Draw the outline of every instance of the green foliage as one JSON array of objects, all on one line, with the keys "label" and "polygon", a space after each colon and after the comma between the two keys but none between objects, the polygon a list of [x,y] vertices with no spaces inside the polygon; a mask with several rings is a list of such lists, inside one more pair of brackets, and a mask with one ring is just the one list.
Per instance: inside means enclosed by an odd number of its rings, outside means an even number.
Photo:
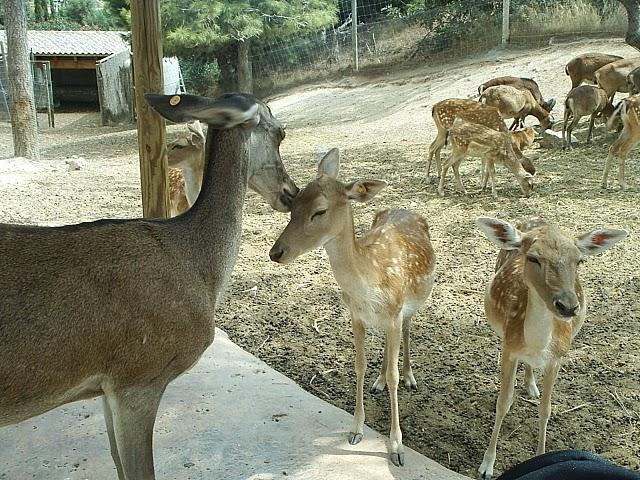
[{"label": "green foliage", "polygon": [[83,25],[76,22],[63,17],[58,16],[47,21],[39,22],[34,22],[29,24],[29,28],[35,30],[51,30],[62,31],[69,30],[67,31],[79,30],[83,30]]},{"label": "green foliage", "polygon": [[113,17],[109,15],[109,12],[97,4],[96,0],[68,0],[64,8],[61,13],[63,18],[70,22],[76,23],[84,27],[88,27],[105,30],[113,28],[115,24]]},{"label": "green foliage", "polygon": [[109,13],[117,27],[126,29],[130,29],[131,22],[130,5],[130,0],[103,0],[104,7]]},{"label": "green foliage", "polygon": [[36,22],[49,21],[49,4],[48,0],[34,0],[34,14]]},{"label": "green foliage", "polygon": [[283,38],[296,33],[317,30],[335,23],[337,7],[335,0],[237,0],[230,2],[223,0],[163,0],[161,4],[163,25],[166,34],[165,49],[169,54],[192,54],[194,50],[201,54],[215,55],[219,50],[230,44],[249,39],[264,39]]},{"label": "green foliage", "polygon": [[180,58],[180,65],[187,92],[202,95],[212,95],[220,72],[216,62],[209,62],[192,58]]}]

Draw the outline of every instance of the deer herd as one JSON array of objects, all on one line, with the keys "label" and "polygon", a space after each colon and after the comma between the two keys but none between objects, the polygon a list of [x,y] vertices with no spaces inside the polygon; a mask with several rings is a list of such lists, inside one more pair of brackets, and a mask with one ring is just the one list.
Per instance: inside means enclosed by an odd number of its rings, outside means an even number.
[{"label": "deer herd", "polygon": [[[382,330],[386,338],[381,371],[371,388],[372,393],[388,390],[391,411],[390,459],[397,467],[405,464],[398,400],[400,378],[408,389],[417,389],[410,358],[410,321],[431,294],[437,263],[428,223],[421,215],[400,208],[378,211],[369,231],[356,237],[351,202],[367,202],[387,186],[382,180],[362,179],[345,183],[339,180],[339,151],[332,148],[320,162],[316,178],[300,190],[288,176],[278,149],[286,133],[266,104],[244,94],[229,94],[213,99],[188,95],[147,95],[146,100],[159,114],[174,122],[189,122],[188,134],[169,144],[171,220],[105,220],[61,227],[38,227],[0,224],[0,291],[0,426],[13,424],[79,399],[102,396],[111,454],[120,480],[155,479],[152,442],[156,413],[166,385],[194,365],[213,340],[216,307],[236,261],[239,246],[244,198],[247,186],[261,194],[274,210],[291,213],[290,220],[268,253],[272,261],[287,264],[309,250],[323,247],[350,314],[355,347],[356,405],[348,442],[357,445],[364,433],[365,328]],[[494,271],[485,291],[484,306],[487,321],[502,339],[500,386],[492,434],[478,473],[484,479],[492,478],[501,424],[512,403],[518,362],[525,363],[525,384],[530,396],[540,397],[533,369],[544,371],[536,452],[544,453],[552,392],[562,361],[585,320],[587,301],[576,270],[585,257],[607,250],[629,234],[624,230],[597,228],[575,237],[537,218],[517,223],[482,216],[475,220],[480,231],[500,249]],[[438,132],[428,151],[427,177],[435,157],[439,195],[444,195],[447,170],[452,168],[459,191],[465,192],[458,166],[465,157],[481,157],[481,188],[489,182],[495,197],[495,165],[504,166],[515,178],[525,196],[532,192],[535,167],[523,151],[533,143],[536,133],[531,127],[523,128],[526,116],[535,116],[543,130],[552,127],[554,100],[544,100],[536,81],[518,77],[499,77],[479,86],[479,99],[447,99],[434,104],[431,112]],[[563,136],[566,148],[572,148],[571,133],[581,116],[590,116],[588,142],[596,117],[604,117],[611,130],[621,123],[622,132],[609,151],[602,182],[605,187],[613,155],[620,158],[618,181],[624,189],[624,159],[640,138],[640,59],[624,59],[612,55],[584,54],[565,66],[573,86],[565,101]],[[453,150],[442,165],[439,153],[448,142]],[[632,94],[614,106],[612,102],[616,91]],[[397,369],[402,344],[402,377]],[[207,124],[206,138],[200,123]],[[505,119],[514,119],[510,129]]]}]

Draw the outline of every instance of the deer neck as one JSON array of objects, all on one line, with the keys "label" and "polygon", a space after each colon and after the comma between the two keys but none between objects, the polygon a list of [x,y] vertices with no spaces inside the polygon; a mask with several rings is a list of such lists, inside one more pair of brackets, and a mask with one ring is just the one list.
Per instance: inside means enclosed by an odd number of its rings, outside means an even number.
[{"label": "deer neck", "polygon": [[219,130],[209,127],[206,144],[205,165],[201,192],[192,208],[176,222],[176,234],[185,243],[184,248],[194,260],[194,267],[209,284],[223,285],[229,278],[237,256],[240,241],[242,221],[242,210],[247,187],[251,130],[237,127],[229,130]]},{"label": "deer neck", "polygon": [[362,261],[364,256],[356,241],[351,206],[348,204],[348,213],[343,223],[343,226],[339,233],[324,245],[326,251],[335,277],[342,290],[347,292],[358,287],[366,277],[366,263]]},{"label": "deer neck", "polygon": [[550,342],[553,330],[553,314],[547,307],[545,302],[536,291],[533,286],[528,286],[528,296],[527,305],[524,323],[524,337],[526,345],[530,348],[538,350],[544,350]]}]

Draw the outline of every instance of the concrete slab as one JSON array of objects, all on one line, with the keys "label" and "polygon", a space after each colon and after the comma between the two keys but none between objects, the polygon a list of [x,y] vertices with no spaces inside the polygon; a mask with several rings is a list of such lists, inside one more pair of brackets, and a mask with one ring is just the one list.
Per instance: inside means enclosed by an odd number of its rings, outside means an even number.
[{"label": "concrete slab", "polygon": [[[156,475],[159,480],[239,479],[250,480],[295,479],[406,480],[459,480],[467,478],[450,471],[410,449],[406,453],[406,467],[397,468],[388,461],[386,437],[366,427],[364,440],[357,446],[348,445],[346,435],[351,423],[351,415],[306,392],[295,383],[232,343],[223,331],[218,331],[215,341],[195,367],[169,386],[162,402],[155,430],[155,453]],[[85,480],[117,479],[117,475],[110,457],[100,399],[66,405],[39,417],[0,430],[0,480],[34,479]]]}]

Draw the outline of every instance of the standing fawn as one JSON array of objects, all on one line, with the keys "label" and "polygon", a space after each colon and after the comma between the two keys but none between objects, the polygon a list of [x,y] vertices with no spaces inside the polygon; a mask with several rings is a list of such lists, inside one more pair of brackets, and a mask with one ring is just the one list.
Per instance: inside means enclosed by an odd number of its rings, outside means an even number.
[{"label": "standing fawn", "polygon": [[[432,106],[432,116],[437,129],[437,136],[430,145],[427,169],[427,177],[429,177],[432,160],[435,155],[437,174],[441,176],[441,165],[440,154],[442,149],[446,144],[448,132],[457,118],[461,118],[469,122],[483,125],[499,132],[509,132],[499,111],[494,107],[488,106],[473,100],[451,98],[438,102]],[[517,134],[513,137],[516,155],[524,168],[530,175],[535,175],[535,169],[530,159],[523,155],[520,148],[515,144],[521,142],[521,135]]]},{"label": "standing fawn", "polygon": [[510,133],[496,131],[483,125],[472,123],[457,117],[449,131],[449,139],[452,145],[452,153],[445,163],[440,178],[438,192],[440,196],[444,196],[444,184],[448,169],[452,167],[457,187],[461,192],[467,194],[459,174],[459,166],[463,159],[469,156],[477,156],[482,158],[482,189],[486,188],[487,178],[491,182],[492,196],[498,196],[495,184],[495,164],[504,165],[516,178],[524,194],[528,196],[533,188],[533,176],[525,171],[516,156]]},{"label": "standing fawn", "polygon": [[586,300],[576,269],[585,256],[602,252],[626,237],[628,233],[623,230],[597,229],[575,238],[539,219],[533,219],[516,226],[498,219],[479,217],[476,223],[485,235],[500,248],[493,278],[486,287],[484,304],[486,317],[492,327],[502,338],[500,392],[496,404],[496,418],[491,438],[479,471],[483,479],[491,478],[496,457],[496,448],[501,425],[513,402],[515,378],[519,360],[525,363],[525,382],[529,395],[536,398],[540,395],[535,380],[533,368],[544,368],[544,379],[542,397],[539,407],[539,425],[537,455],[545,452],[546,430],[551,411],[551,396],[562,359],[570,349],[572,341],[581,328],[586,316]]},{"label": "standing fawn", "polygon": [[524,121],[527,116],[532,115],[538,119],[542,130],[548,129],[552,126],[553,120],[551,113],[539,105],[529,90],[522,90],[510,85],[498,85],[487,88],[481,95],[479,102],[497,108],[504,119],[515,118],[510,128],[512,130],[519,126],[524,126]]},{"label": "standing fawn", "polygon": [[556,103],[554,99],[552,99],[545,101],[543,97],[536,81],[530,78],[507,76],[500,77],[496,77],[481,84],[478,88],[478,94],[481,95],[488,88],[499,85],[509,85],[522,90],[527,90],[531,93],[538,104],[545,110],[549,112],[552,110]]},{"label": "standing fawn", "polygon": [[590,142],[596,116],[604,116],[605,123],[613,113],[614,109],[607,96],[606,91],[599,87],[591,85],[581,85],[571,90],[565,100],[565,107],[563,127],[562,133],[563,137],[563,148],[573,148],[571,140],[573,128],[577,125],[579,121],[583,116],[590,115],[590,119],[587,136],[586,143]]},{"label": "standing fawn", "polygon": [[625,160],[631,150],[640,140],[640,95],[633,95],[622,100],[611,117],[608,123],[608,128],[611,130],[618,114],[622,122],[623,128],[619,137],[611,146],[609,150],[603,174],[602,184],[602,188],[607,188],[607,183],[608,175],[614,155],[619,156],[618,182],[622,189],[628,188],[625,178]]},{"label": "standing fawn", "polygon": [[291,212],[291,220],[270,251],[270,259],[280,263],[288,263],[307,251],[323,246],[327,252],[334,276],[343,293],[343,298],[350,311],[356,352],[355,367],[357,378],[356,406],[353,425],[349,434],[349,444],[357,444],[362,439],[365,416],[363,401],[363,389],[366,364],[364,345],[366,328],[378,328],[384,331],[386,336],[382,370],[370,391],[377,392],[388,386],[391,408],[391,461],[397,466],[404,465],[404,451],[399,420],[397,389],[399,381],[398,360],[401,338],[403,343],[403,373],[405,386],[412,389],[418,388],[410,364],[410,323],[412,317],[429,296],[434,282],[435,259],[426,220],[418,215],[403,209],[384,210],[377,213],[370,230],[359,238],[355,237],[351,201],[367,202],[386,186],[385,182],[373,180],[356,181],[345,185],[337,179],[339,168],[338,149],[332,149],[320,162],[317,177],[294,199]]},{"label": "standing fawn", "polygon": [[[202,191],[193,208],[175,219],[111,219],[59,227],[42,227],[0,224],[0,346],[0,426],[11,425],[73,401],[101,396],[111,453],[120,480],[154,480],[153,433],[157,411],[167,385],[195,364],[214,339],[216,307],[235,264],[241,236],[243,206],[247,186],[259,192],[276,210],[287,211],[297,189],[283,167],[278,150],[283,129],[266,105],[247,95],[233,94],[214,99],[189,95],[146,95],[147,102],[164,117],[175,122],[199,120],[208,124],[207,159]],[[251,141],[262,143],[262,156],[249,155]]]}]

